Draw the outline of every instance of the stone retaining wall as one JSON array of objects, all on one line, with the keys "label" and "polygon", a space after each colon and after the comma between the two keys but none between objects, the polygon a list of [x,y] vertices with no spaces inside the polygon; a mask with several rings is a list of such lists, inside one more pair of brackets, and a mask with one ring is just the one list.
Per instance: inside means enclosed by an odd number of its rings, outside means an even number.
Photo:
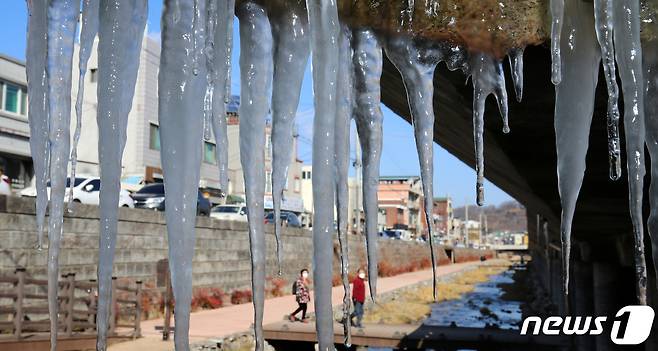
[{"label": "stone retaining wall", "polygon": [[[227,291],[250,288],[250,260],[248,236],[246,223],[220,221],[206,217],[197,217],[197,237],[193,271],[195,287],[214,286]],[[114,269],[114,275],[120,278],[145,281],[145,287],[156,287],[158,261],[167,258],[167,242],[166,227],[163,213],[148,210],[120,208],[119,213],[118,235]],[[46,278],[47,251],[34,250],[37,238],[33,199],[0,196],[0,273],[12,272],[18,267],[26,267],[29,276],[36,278]],[[99,229],[98,206],[79,205],[73,213],[66,215],[60,260],[61,274],[76,273],[76,279],[95,279],[98,259],[98,235]],[[283,279],[290,280],[295,278],[301,268],[310,267],[312,260],[312,238],[309,229],[283,228]],[[391,240],[379,240],[380,261],[392,265],[411,265],[429,259],[428,244]],[[363,238],[351,236],[349,240],[350,264],[353,270],[366,264]],[[272,226],[266,226],[267,255],[267,274],[271,277],[276,277],[275,243]],[[480,251],[465,249],[451,249],[456,262],[477,259],[484,254]],[[449,264],[450,259],[443,248],[439,247],[437,251],[440,264]],[[334,242],[335,259],[334,273],[338,274],[338,242]]]}]

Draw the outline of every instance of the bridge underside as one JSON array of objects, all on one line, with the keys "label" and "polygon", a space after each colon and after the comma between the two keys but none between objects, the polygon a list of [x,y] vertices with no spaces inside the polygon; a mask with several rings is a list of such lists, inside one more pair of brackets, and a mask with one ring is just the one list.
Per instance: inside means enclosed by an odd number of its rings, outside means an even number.
[{"label": "bridge underside", "polygon": [[[525,50],[524,89],[522,103],[516,103],[509,66],[505,63],[505,75],[508,83],[510,134],[502,134],[502,121],[493,95],[487,101],[485,119],[485,176],[527,207],[530,248],[534,254],[535,269],[558,310],[564,310],[560,281],[559,232],[561,207],[557,187],[555,136],[553,125],[553,114],[555,98],[554,87],[550,80],[550,54],[547,46],[532,46]],[[634,303],[634,290],[632,260],[632,229],[628,209],[628,196],[625,166],[622,179],[613,182],[608,176],[606,113],[607,94],[601,69],[590,138],[586,173],[573,224],[572,275],[572,304],[576,310],[610,312],[617,306]],[[472,113],[472,84],[465,84],[465,76],[459,71],[451,72],[442,64],[437,69],[434,79],[435,141],[469,166],[474,167],[475,155],[473,144]],[[394,66],[386,59],[382,79],[382,102],[409,122],[410,115],[401,77]],[[537,213],[548,221],[549,246],[537,231]],[[653,267],[649,268],[650,300],[656,301]],[[615,291],[604,294],[594,293],[595,288],[609,288]],[[651,266],[649,242],[646,238],[647,264]],[[438,164],[434,166],[436,172],[451,172]],[[591,301],[581,304],[573,302],[592,297]],[[473,179],[475,199],[475,173]],[[607,311],[601,310],[606,305]]]}]

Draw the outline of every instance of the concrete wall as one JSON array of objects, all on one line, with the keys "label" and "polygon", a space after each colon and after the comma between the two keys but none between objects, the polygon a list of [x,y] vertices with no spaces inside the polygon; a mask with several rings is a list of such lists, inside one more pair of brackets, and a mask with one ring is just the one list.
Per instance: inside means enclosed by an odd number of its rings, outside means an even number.
[{"label": "concrete wall", "polygon": [[[246,223],[220,221],[205,217],[198,217],[196,249],[193,269],[195,286],[216,286],[226,291],[248,288],[250,284],[250,265],[249,244]],[[142,279],[147,287],[156,285],[157,262],[167,257],[167,236],[163,213],[146,210],[121,208],[119,214],[118,237],[114,268],[115,275],[120,278]],[[30,199],[0,196],[0,273],[12,272],[18,267],[26,267],[29,275],[35,278],[46,277],[47,252],[34,250],[37,238],[34,210],[34,201]],[[65,217],[60,265],[62,274],[74,272],[77,279],[95,279],[98,259],[98,207],[81,205],[74,212]],[[312,240],[310,231],[305,229],[285,228],[283,232],[284,250],[283,272],[286,279],[293,279],[303,267],[311,268]],[[380,259],[390,265],[405,265],[429,258],[428,245],[411,242],[380,240]],[[350,263],[352,270],[365,264],[365,250],[363,240],[353,236],[349,239]],[[275,244],[272,227],[268,225],[266,238],[268,251],[267,264],[267,275],[276,278]],[[478,259],[479,254],[466,249],[454,252],[456,258]],[[448,264],[449,258],[441,247],[437,254],[442,264]],[[338,274],[338,245],[336,241],[334,245],[335,260],[334,273]]]}]

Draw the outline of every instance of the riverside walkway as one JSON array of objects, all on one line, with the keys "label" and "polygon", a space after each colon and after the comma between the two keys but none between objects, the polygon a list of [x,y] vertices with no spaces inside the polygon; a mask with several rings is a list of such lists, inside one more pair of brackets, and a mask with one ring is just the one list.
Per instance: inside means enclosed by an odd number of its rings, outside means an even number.
[{"label": "riverside walkway", "polygon": [[[192,313],[190,320],[190,343],[198,342],[209,339],[217,339],[250,330],[253,320],[253,307],[251,303],[247,303],[210,310],[206,310]],[[168,341],[162,341],[162,332],[155,327],[163,325],[163,319],[155,319],[142,322],[141,326],[143,338],[137,340],[119,343],[109,347],[109,351],[168,351],[173,350],[173,337]],[[377,288],[380,294],[432,279],[431,269],[424,270],[397,275],[392,277],[378,278]],[[294,310],[297,306],[294,296],[290,294],[282,297],[272,298],[265,301],[264,325],[281,322],[285,316]],[[436,268],[438,276],[444,276],[466,270],[479,265],[479,261],[440,266]],[[343,296],[343,288],[339,286],[332,289],[332,301],[334,305],[341,305]],[[314,308],[312,301],[307,312],[313,312]]]}]

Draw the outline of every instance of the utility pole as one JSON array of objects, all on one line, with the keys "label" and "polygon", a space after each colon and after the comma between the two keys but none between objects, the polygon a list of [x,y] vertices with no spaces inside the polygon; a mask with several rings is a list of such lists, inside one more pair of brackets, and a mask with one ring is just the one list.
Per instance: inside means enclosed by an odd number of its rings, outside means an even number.
[{"label": "utility pole", "polygon": [[355,202],[354,208],[356,212],[355,216],[356,220],[356,235],[361,235],[361,201],[362,187],[361,152],[361,148],[357,134],[356,130],[353,135],[355,148],[355,160],[354,164],[356,181]]},{"label": "utility pole", "polygon": [[466,247],[468,247],[469,239],[468,220],[469,222],[468,209],[469,211],[468,199],[466,199],[465,204],[465,219],[464,223],[465,235],[464,243]]},{"label": "utility pole", "polygon": [[483,214],[481,210],[479,213],[479,246],[482,247],[483,245]]}]

